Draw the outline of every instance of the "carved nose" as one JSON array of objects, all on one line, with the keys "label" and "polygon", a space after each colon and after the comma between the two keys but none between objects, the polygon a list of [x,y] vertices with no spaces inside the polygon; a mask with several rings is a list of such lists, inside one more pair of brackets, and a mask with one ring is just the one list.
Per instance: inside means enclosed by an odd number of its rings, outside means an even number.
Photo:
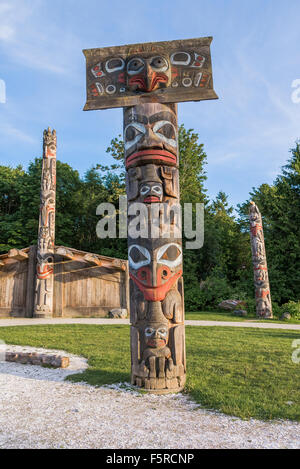
[{"label": "carved nose", "polygon": [[146,128],[146,133],[144,137],[141,141],[137,143],[137,150],[147,149],[152,147],[157,148],[163,148],[163,145],[161,141],[153,132],[151,128]]},{"label": "carved nose", "polygon": [[148,63],[146,66],[146,87],[148,92],[152,90],[153,78],[153,73],[154,73],[152,68]]}]

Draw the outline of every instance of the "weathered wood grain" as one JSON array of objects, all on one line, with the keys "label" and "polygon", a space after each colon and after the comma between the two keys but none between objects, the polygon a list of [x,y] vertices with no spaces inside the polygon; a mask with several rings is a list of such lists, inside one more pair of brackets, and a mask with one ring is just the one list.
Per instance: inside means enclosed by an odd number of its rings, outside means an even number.
[{"label": "weathered wood grain", "polygon": [[[86,60],[86,79],[87,101],[83,110],[91,110],[133,106],[143,103],[175,103],[183,101],[197,101],[218,98],[213,88],[212,70],[210,48],[212,37],[200,38],[151,43],[135,44],[114,47],[96,48],[83,50]],[[146,75],[150,71],[153,78],[149,81]]]}]

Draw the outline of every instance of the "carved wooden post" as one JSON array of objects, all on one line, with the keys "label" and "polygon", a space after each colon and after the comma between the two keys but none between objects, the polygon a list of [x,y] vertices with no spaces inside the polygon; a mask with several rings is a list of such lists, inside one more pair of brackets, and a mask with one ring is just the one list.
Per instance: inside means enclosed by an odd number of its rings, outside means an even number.
[{"label": "carved wooden post", "polygon": [[[175,223],[167,223],[172,215],[181,217],[179,201],[178,147],[177,106],[173,104],[158,104],[142,104],[124,109],[124,135],[128,206],[128,239],[129,253],[131,339],[132,383],[151,391],[161,393],[181,390],[185,383],[186,374],[185,351],[184,311],[182,268],[182,250],[181,233],[176,232]],[[144,204],[146,210],[145,237],[142,232],[138,238],[134,237],[136,231],[130,227],[135,218],[135,213],[139,208],[136,203]],[[167,226],[169,230],[167,237],[162,237]],[[165,217],[164,224],[160,223],[160,217]]]},{"label": "carved wooden post", "polygon": [[[210,52],[211,37],[179,41],[138,44],[100,49],[83,50],[87,63],[87,100],[84,110],[91,110],[118,107],[124,107],[124,139],[128,209],[128,250],[130,285],[131,355],[132,383],[152,392],[161,393],[179,391],[184,387],[186,377],[182,253],[180,198],[179,194],[177,101],[195,101],[218,98],[213,88]],[[137,203],[145,221],[136,224]]]},{"label": "carved wooden post", "polygon": [[256,312],[258,317],[265,318],[273,318],[268,273],[266,255],[261,214],[256,204],[252,201],[250,203],[249,215],[250,227],[250,233],[252,257],[254,273],[254,280],[256,300]]},{"label": "carved wooden post", "polygon": [[53,313],[53,276],[55,229],[55,208],[56,186],[56,131],[49,128],[43,133],[43,155],[41,185],[41,197],[37,253],[36,287],[35,292],[34,317],[51,317]]}]

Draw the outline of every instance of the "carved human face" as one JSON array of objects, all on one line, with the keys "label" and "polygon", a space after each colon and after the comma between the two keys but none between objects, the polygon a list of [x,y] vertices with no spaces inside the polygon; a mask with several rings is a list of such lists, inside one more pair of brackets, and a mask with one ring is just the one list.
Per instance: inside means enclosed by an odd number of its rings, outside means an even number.
[{"label": "carved human face", "polygon": [[133,244],[129,247],[128,254],[130,269],[130,277],[143,293],[145,300],[152,301],[163,301],[167,293],[172,287],[176,281],[182,274],[182,247],[175,242],[171,242],[160,247],[152,250],[138,244]]},{"label": "carved human face", "polygon": [[251,226],[254,226],[257,221],[259,221],[260,215],[259,217],[259,212],[257,207],[253,201],[251,201],[250,204],[249,214],[250,222]]},{"label": "carved human face", "polygon": [[149,104],[147,105],[140,105],[125,111],[125,118],[124,137],[125,147],[126,167],[149,163],[156,163],[176,166],[177,162],[177,124],[176,117],[169,107],[162,105]]},{"label": "carved human face", "polygon": [[47,158],[51,158],[56,156],[56,146],[54,142],[51,142],[50,144],[46,146],[45,157]]},{"label": "carved human face", "polygon": [[150,92],[160,88],[165,88],[169,85],[171,73],[171,69],[168,56],[156,55],[145,56],[137,55],[128,58],[127,61],[126,66],[127,86],[130,91],[137,92],[139,91],[144,92]]},{"label": "carved human face", "polygon": [[146,182],[142,183],[139,189],[140,196],[141,200],[145,203],[153,203],[162,202],[163,198],[163,187],[161,183],[155,182]]},{"label": "carved human face", "polygon": [[45,280],[52,275],[53,271],[53,264],[54,258],[48,254],[44,255],[37,254],[37,262],[38,260],[37,267],[37,278],[41,280]]},{"label": "carved human face", "polygon": [[163,348],[167,345],[169,332],[168,330],[168,326],[164,324],[158,324],[160,325],[152,324],[147,324],[144,331],[145,337],[145,341],[147,346],[153,348],[159,349]]}]

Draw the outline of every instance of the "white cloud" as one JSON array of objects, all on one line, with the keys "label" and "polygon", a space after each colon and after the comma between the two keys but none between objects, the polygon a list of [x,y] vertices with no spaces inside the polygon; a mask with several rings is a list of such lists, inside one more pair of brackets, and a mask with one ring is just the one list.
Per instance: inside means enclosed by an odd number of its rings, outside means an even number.
[{"label": "white cloud", "polygon": [[4,138],[7,137],[12,137],[17,140],[32,144],[36,144],[36,139],[35,139],[25,132],[21,130],[16,128],[13,126],[9,124],[2,124],[4,125],[0,125],[0,136],[1,134]]},{"label": "white cloud", "polygon": [[[47,17],[47,11],[45,11],[45,4],[39,0],[11,0],[9,4],[5,3],[0,4],[0,44],[4,53],[12,61],[28,67],[60,74],[73,73],[72,67],[74,52],[79,50],[77,37],[71,33],[59,28],[54,21]],[[66,67],[66,57],[68,57],[68,67]]]},{"label": "white cloud", "polygon": [[7,25],[0,25],[0,40],[10,40],[14,35],[14,29],[11,27]]}]

